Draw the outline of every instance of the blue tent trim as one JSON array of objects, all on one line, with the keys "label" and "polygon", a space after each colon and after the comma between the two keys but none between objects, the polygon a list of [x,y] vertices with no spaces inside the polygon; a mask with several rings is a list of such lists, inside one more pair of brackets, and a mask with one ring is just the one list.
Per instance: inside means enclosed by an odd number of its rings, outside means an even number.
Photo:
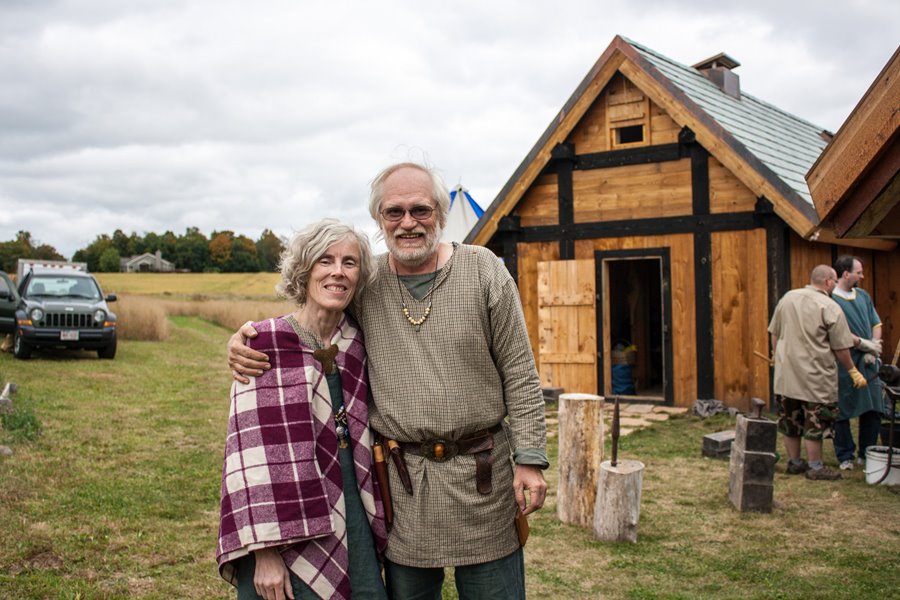
[{"label": "blue tent trim", "polygon": [[[466,190],[462,190],[465,197],[476,216],[479,218],[484,214],[484,210],[477,204],[471,196]],[[451,208],[457,196],[457,190],[455,189],[450,192]]]}]

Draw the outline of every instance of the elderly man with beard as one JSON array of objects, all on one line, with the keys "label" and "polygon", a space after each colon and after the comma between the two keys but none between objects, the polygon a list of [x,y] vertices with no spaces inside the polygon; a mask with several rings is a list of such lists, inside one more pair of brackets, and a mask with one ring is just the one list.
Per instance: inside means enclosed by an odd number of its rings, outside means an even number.
[{"label": "elderly man with beard", "polygon": [[[445,567],[455,567],[455,582],[460,599],[525,598],[523,551],[513,522],[517,507],[527,514],[543,506],[547,488],[541,470],[548,467],[543,400],[515,283],[499,259],[486,248],[439,242],[450,204],[446,186],[435,172],[418,164],[402,163],[386,168],[371,183],[370,212],[382,230],[389,252],[377,258],[378,279],[362,298],[356,316],[365,333],[373,402],[369,415],[372,428],[397,443],[405,458],[408,479],[395,467],[389,474],[395,518],[387,546],[385,570],[389,593],[394,598],[440,599]],[[251,338],[255,333],[246,326],[229,342],[229,362],[236,378],[262,373],[266,359],[243,345],[242,334]]]}]

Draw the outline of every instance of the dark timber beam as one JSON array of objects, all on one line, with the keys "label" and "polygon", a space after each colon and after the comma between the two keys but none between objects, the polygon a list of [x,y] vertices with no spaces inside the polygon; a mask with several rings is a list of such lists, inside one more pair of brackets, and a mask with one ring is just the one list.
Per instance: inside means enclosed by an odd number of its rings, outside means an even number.
[{"label": "dark timber beam", "polygon": [[698,398],[713,399],[715,392],[715,369],[713,307],[712,256],[712,235],[707,223],[710,218],[709,177],[709,156],[707,151],[697,143],[688,143],[691,164],[692,213],[697,220],[698,228],[694,234],[695,325],[696,329],[696,353]]},{"label": "dark timber beam", "polygon": [[521,235],[520,217],[517,215],[509,215],[500,219],[498,226],[498,234],[501,240],[504,262],[514,281],[518,284],[518,257],[517,248],[519,239]]},{"label": "dark timber beam", "polygon": [[[574,223],[574,210],[573,173],[575,157],[575,151],[574,144],[566,143],[557,145],[552,151],[551,155],[556,168],[558,191],[558,210],[560,227],[564,229]],[[574,258],[574,241],[565,235],[559,238],[559,260],[570,260]]]}]

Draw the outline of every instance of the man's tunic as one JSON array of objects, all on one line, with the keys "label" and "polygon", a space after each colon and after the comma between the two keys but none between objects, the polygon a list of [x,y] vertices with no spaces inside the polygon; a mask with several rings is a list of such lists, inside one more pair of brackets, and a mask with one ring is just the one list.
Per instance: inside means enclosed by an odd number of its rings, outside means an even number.
[{"label": "man's tunic", "polygon": [[[486,248],[458,245],[448,263],[438,273],[431,294],[420,301],[413,299],[390,270],[387,255],[378,256],[378,281],[366,292],[358,316],[365,335],[374,405],[370,407],[370,426],[387,437],[403,442],[419,442],[436,438],[454,440],[493,426],[509,415],[508,425],[494,436],[492,494],[482,495],[477,492],[474,455],[461,455],[441,464],[416,455],[405,455],[415,494],[406,494],[392,464],[390,469],[395,518],[386,555],[392,562],[415,567],[435,567],[483,563],[507,556],[520,546],[512,523],[516,508],[512,484],[513,470],[510,455],[537,451],[545,458],[546,436],[542,394],[515,282],[499,259]],[[412,318],[419,318],[432,300],[430,315],[418,329],[409,323],[401,308],[405,301]]]},{"label": "man's tunic", "polygon": [[[878,377],[876,364],[867,365],[864,361],[865,352],[852,347],[851,357],[856,367],[868,380],[868,384],[865,388],[857,389],[853,387],[851,379],[844,369],[839,372],[839,396],[840,420],[849,419],[870,411],[883,412],[882,387]],[[874,327],[880,327],[881,323],[869,294],[862,289],[854,288],[851,297],[846,298],[837,293],[833,293],[832,298],[842,309],[852,333],[862,338],[871,339]]]},{"label": "man's tunic", "polygon": [[833,351],[853,347],[853,338],[841,308],[824,292],[809,285],[803,288],[791,290],[782,297],[775,309],[768,331],[778,338],[775,356],[774,393],[805,402],[837,403],[837,365]]}]

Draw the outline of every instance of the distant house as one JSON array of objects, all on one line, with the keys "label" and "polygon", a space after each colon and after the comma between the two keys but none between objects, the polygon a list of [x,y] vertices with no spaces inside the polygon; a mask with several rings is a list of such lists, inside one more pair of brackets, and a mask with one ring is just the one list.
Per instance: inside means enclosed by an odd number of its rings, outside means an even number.
[{"label": "distant house", "polygon": [[[841,253],[857,254],[865,261],[865,288],[871,292],[884,324],[885,348],[894,348],[900,335],[900,254],[895,240],[842,237],[821,226],[805,177],[831,138],[827,131],[743,92],[735,69],[740,63],[723,53],[688,67],[622,37],[615,37],[466,238],[466,242],[487,246],[503,257],[518,286],[542,385],[607,396],[620,394],[630,401],[690,406],[698,398],[716,398],[733,407],[748,410],[752,396],[770,400],[768,321],[777,302],[787,290],[807,284],[812,266],[831,262]],[[623,366],[635,386],[615,391]]]},{"label": "distant house", "polygon": [[120,259],[120,272],[171,272],[175,270],[174,264],[162,258],[160,249],[155,254],[147,253]]}]

